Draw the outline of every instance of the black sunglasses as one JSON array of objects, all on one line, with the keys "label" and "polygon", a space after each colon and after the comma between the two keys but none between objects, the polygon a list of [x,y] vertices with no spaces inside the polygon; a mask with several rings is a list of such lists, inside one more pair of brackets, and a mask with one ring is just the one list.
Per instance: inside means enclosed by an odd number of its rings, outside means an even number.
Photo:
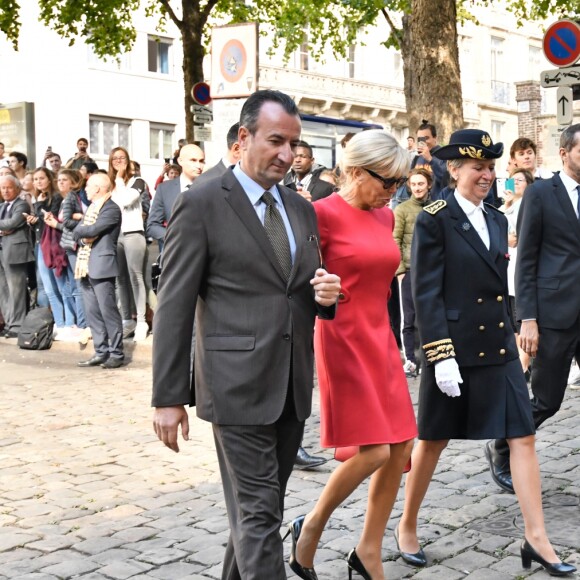
[{"label": "black sunglasses", "polygon": [[392,188],[395,184],[397,188],[405,184],[407,180],[406,176],[398,178],[386,178],[371,170],[366,168],[362,168],[367,172],[374,178],[375,178],[382,182],[383,188],[387,190]]}]

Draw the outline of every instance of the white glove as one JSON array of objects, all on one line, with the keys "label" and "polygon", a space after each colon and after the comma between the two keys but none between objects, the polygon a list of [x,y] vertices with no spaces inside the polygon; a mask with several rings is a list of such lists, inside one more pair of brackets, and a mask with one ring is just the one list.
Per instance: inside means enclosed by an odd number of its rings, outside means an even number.
[{"label": "white glove", "polygon": [[451,397],[455,397],[460,396],[461,393],[458,384],[463,382],[457,363],[455,358],[449,358],[435,363],[435,376],[436,382],[440,390],[445,394]]}]

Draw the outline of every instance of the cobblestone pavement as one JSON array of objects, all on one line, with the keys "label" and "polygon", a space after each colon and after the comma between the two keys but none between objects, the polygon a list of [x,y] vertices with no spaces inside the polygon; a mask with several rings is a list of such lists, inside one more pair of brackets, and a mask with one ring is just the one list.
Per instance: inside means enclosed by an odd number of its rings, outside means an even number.
[{"label": "cobblestone pavement", "polygon": [[[174,454],[159,444],[152,430],[150,402],[150,344],[135,348],[131,364],[115,371],[77,368],[75,362],[93,353],[79,353],[75,345],[56,344],[50,351],[34,352],[20,351],[12,340],[1,339],[0,350],[0,578],[37,579],[159,579],[166,580],[219,578],[228,529],[210,426],[194,418],[189,442],[182,445],[182,453]],[[392,532],[402,510],[402,491],[397,501],[384,542],[383,560],[386,578],[502,580],[512,578],[548,578],[537,564],[529,571],[523,570],[518,556],[522,522],[513,496],[500,492],[489,478],[481,442],[453,442],[445,452],[421,513],[420,533],[430,563],[421,571],[405,565],[396,552]],[[548,528],[561,556],[579,567],[580,561],[580,391],[568,391],[562,410],[537,434]],[[364,485],[335,512],[324,534],[315,564],[320,580],[347,579],[346,554],[354,546],[362,527],[366,490]],[[289,485],[285,517],[286,521],[309,510],[336,463],[332,460],[315,472],[295,471]],[[305,445],[310,452],[319,452],[317,407],[308,423]],[[409,384],[415,401],[419,384],[414,380]]]}]

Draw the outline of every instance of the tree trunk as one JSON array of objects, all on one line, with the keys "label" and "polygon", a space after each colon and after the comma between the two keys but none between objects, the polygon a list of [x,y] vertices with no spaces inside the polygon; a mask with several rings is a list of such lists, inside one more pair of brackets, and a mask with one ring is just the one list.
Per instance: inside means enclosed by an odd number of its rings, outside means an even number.
[{"label": "tree trunk", "polygon": [[437,127],[439,143],[446,143],[451,133],[456,130],[463,128],[462,92],[459,65],[457,33],[457,13],[455,0],[412,0],[411,12],[403,18],[403,26],[404,34],[401,49],[404,66],[404,88],[409,121],[410,134],[413,136],[424,118]]},{"label": "tree trunk", "polygon": [[203,70],[203,60],[205,52],[202,43],[202,34],[205,23],[201,14],[198,0],[182,0],[183,16],[181,30],[183,53],[184,97],[184,106],[187,143],[197,143],[194,132],[193,114],[190,109],[195,103],[191,95],[192,88],[196,83],[204,81]]}]

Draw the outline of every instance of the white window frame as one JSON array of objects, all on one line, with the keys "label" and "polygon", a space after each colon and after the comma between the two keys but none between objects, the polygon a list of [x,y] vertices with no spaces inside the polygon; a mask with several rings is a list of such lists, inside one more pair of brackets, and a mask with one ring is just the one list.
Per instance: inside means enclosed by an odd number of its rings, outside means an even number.
[{"label": "white window frame", "polygon": [[[167,76],[172,75],[173,69],[173,47],[174,39],[167,37],[162,37],[149,34],[147,36],[147,69],[149,73]],[[165,45],[168,47],[167,62],[167,72],[161,71],[161,63],[159,49],[159,45]],[[155,43],[156,49],[156,70],[150,70],[150,64],[149,60],[150,54],[150,47],[151,43]]]},{"label": "white window frame", "polygon": [[[111,149],[120,146],[125,148],[130,152],[131,146],[132,120],[128,119],[89,115],[90,139],[90,150],[93,155],[100,157],[108,157]],[[113,124],[113,145],[105,151],[104,136],[104,132],[105,124]],[[127,143],[120,142],[120,126],[127,127]],[[93,130],[94,123],[96,123],[96,140]]]},{"label": "white window frame", "polygon": [[[171,125],[159,123],[150,123],[149,140],[149,151],[150,159],[155,160],[159,160],[167,158],[167,157],[172,158],[175,150],[175,133],[176,127],[175,125]],[[151,134],[156,131],[158,135],[157,144],[158,145],[156,155],[152,150],[152,145]],[[166,133],[171,133],[171,140],[170,151],[165,151],[164,146],[165,141],[164,138]]]}]

